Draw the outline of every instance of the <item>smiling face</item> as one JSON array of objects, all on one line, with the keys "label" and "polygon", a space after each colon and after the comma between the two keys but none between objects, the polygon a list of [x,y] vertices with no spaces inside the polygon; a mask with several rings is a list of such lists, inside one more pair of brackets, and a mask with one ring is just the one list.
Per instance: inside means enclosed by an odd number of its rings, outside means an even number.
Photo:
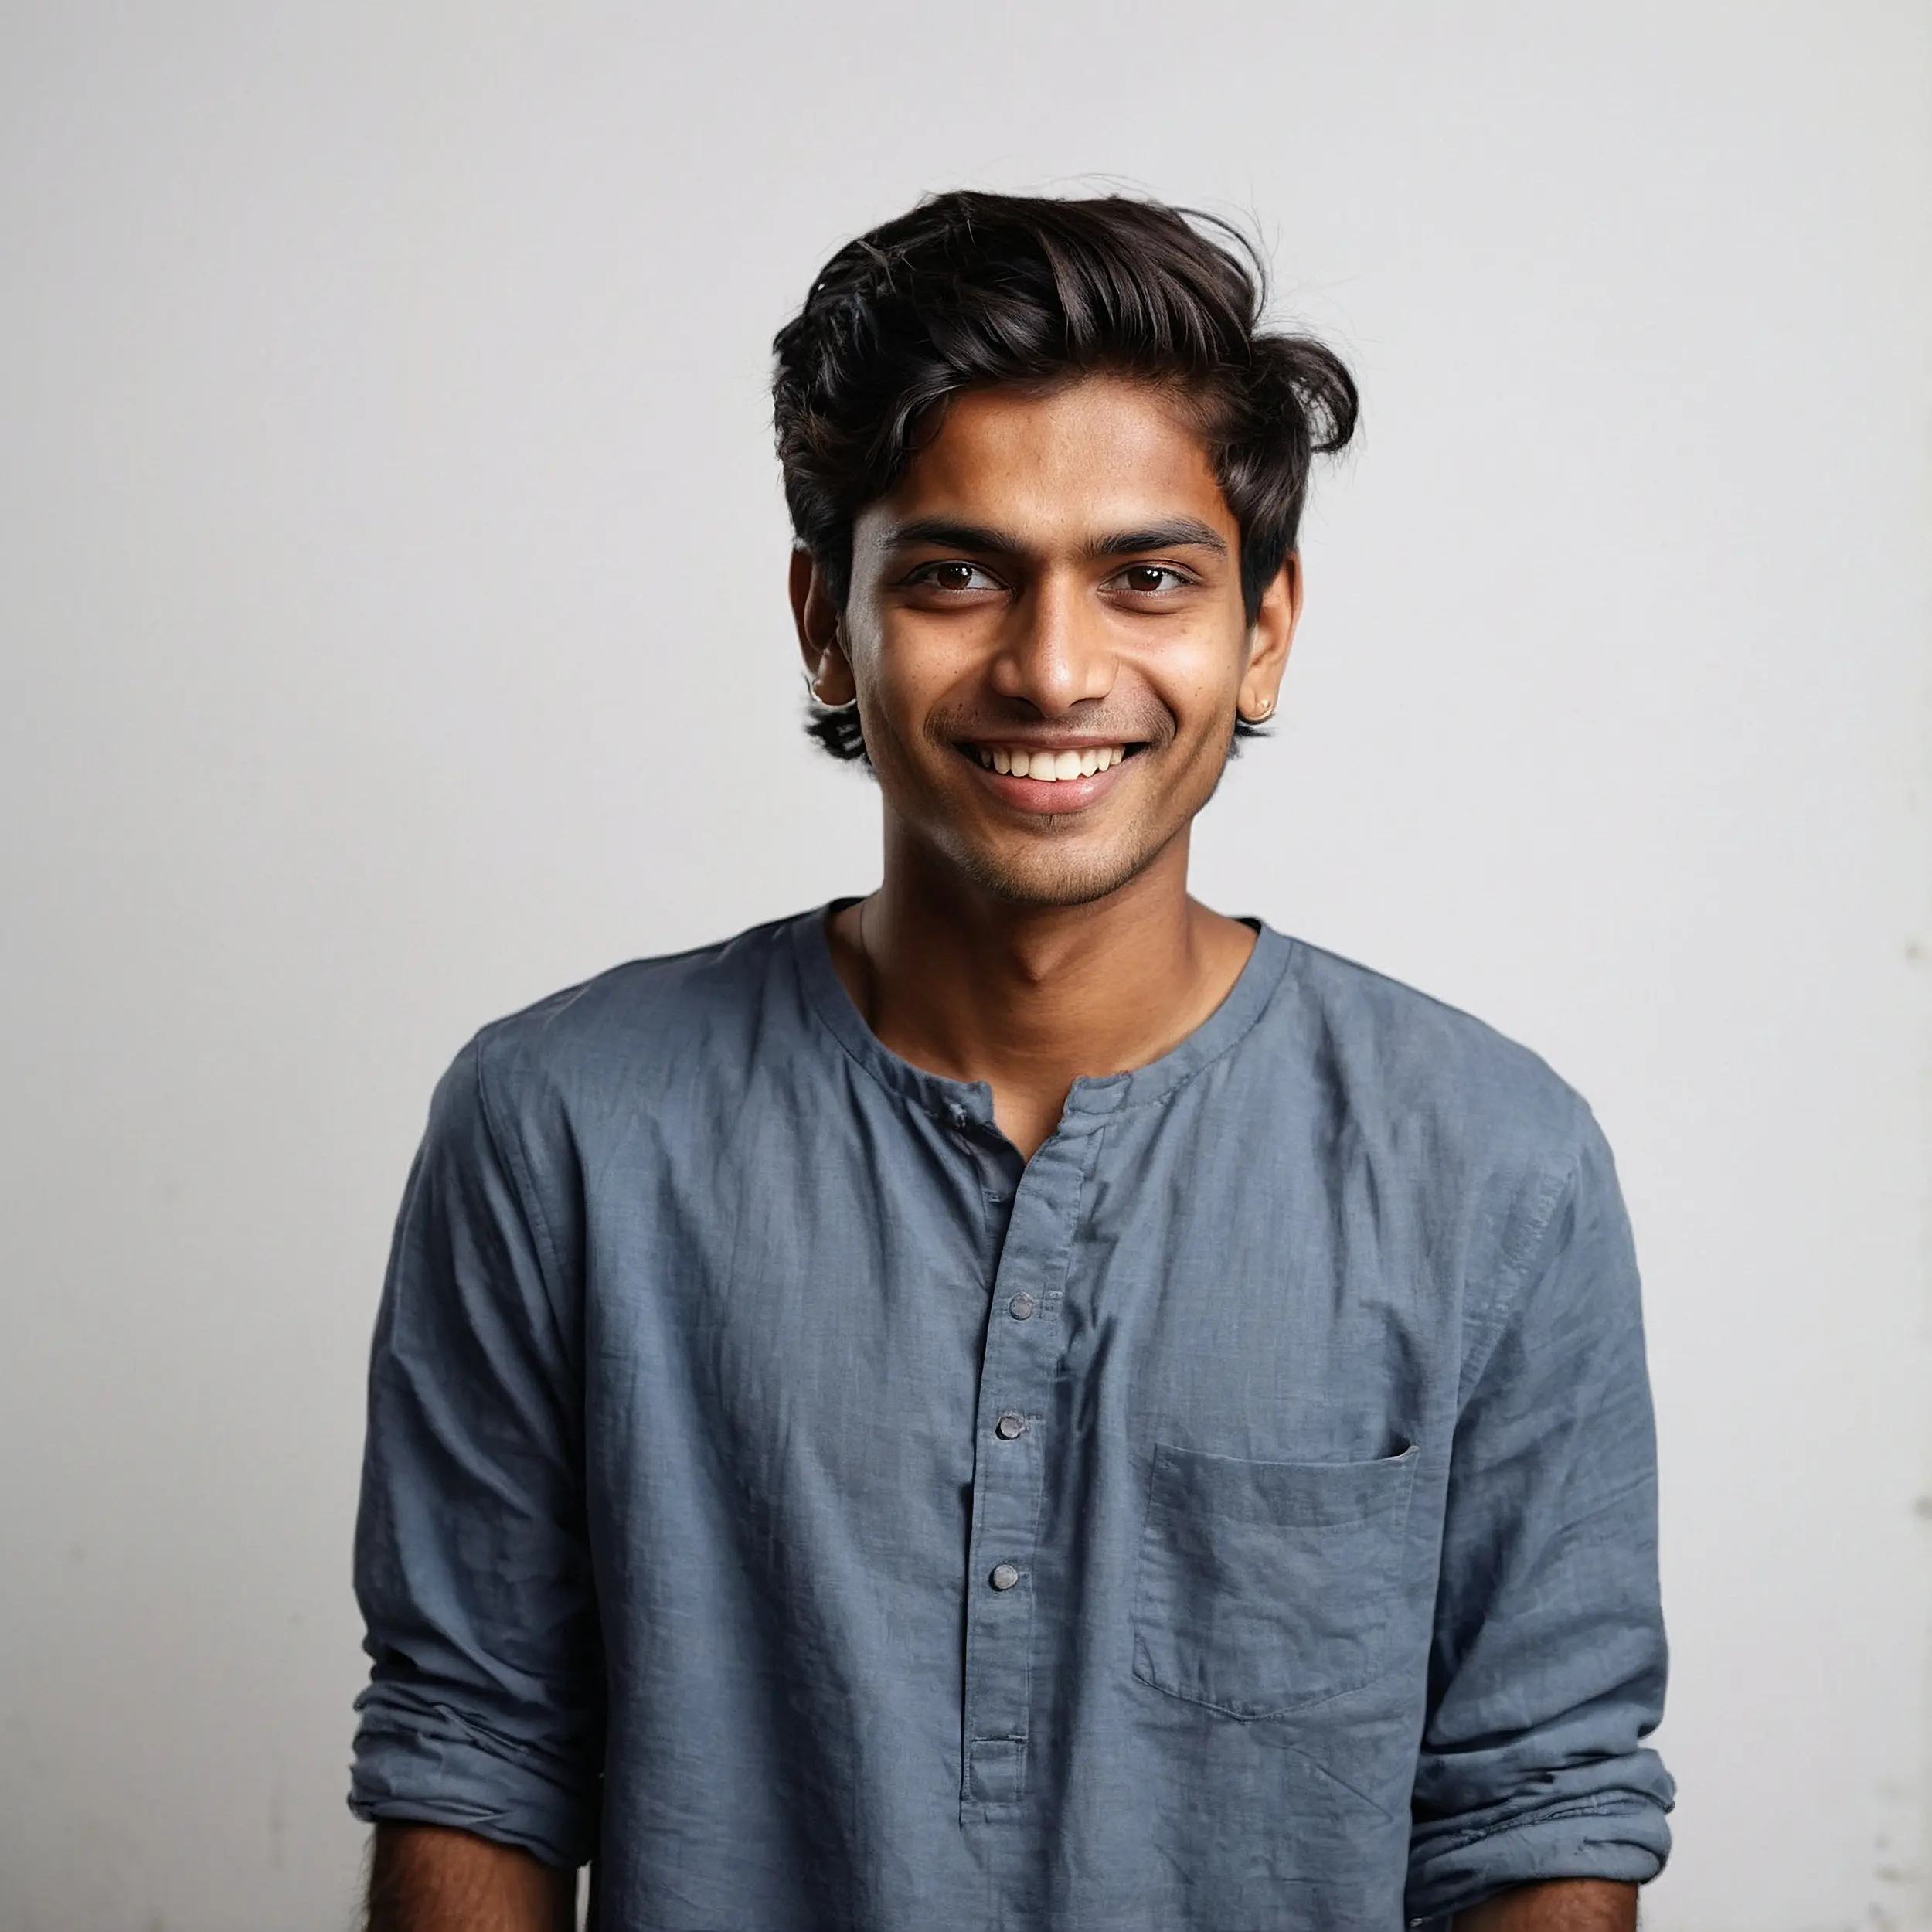
[{"label": "smiling face", "polygon": [[894,489],[855,519],[849,594],[841,613],[808,558],[795,560],[793,591],[803,648],[820,697],[834,705],[855,699],[887,814],[888,844],[910,839],[1003,900],[1039,906],[1084,903],[1117,891],[1170,854],[1185,870],[1185,832],[1223,770],[1237,710],[1264,716],[1274,702],[1298,610],[1299,575],[1291,557],[1249,623],[1240,594],[1239,532],[1199,437],[1176,400],[1146,384],[1096,375],[1045,392],[998,387],[961,394]]}]

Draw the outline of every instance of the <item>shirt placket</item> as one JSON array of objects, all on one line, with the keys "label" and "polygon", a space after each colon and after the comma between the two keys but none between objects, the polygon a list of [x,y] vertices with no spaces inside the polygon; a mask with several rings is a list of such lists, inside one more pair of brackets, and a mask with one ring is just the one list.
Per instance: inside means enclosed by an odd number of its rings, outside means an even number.
[{"label": "shirt placket", "polygon": [[[1058,1362],[1065,1276],[1094,1137],[1061,1133],[1042,1146],[1019,1176],[995,1273],[976,1410],[972,1527],[968,1552],[961,1798],[963,1818],[985,1818],[988,1808],[1020,1806],[1025,1799],[1033,1704],[1039,1535],[1046,1461],[1056,1447],[1048,1438],[1049,1394]],[[982,1146],[980,1158],[990,1172],[1006,1169]],[[1017,1156],[1004,1145],[999,1149],[1017,1168]]]}]

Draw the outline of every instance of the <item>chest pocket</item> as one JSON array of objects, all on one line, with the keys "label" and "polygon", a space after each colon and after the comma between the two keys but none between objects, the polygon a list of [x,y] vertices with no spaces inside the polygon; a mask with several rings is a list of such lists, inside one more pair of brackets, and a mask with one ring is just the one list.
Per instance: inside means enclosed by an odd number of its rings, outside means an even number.
[{"label": "chest pocket", "polygon": [[1418,1449],[1372,1462],[1329,1464],[1257,1461],[1201,1454],[1157,1444],[1134,1602],[1134,1676],[1168,1694],[1246,1719],[1281,1714],[1366,1685],[1383,1672]]}]

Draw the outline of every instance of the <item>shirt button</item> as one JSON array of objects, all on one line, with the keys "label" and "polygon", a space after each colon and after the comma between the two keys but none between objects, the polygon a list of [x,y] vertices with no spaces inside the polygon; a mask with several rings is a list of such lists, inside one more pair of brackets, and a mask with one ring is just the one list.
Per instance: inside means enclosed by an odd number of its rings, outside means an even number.
[{"label": "shirt button", "polygon": [[949,1106],[948,1116],[951,1124],[956,1131],[964,1131],[968,1124],[968,1116],[964,1107],[956,1103]]},{"label": "shirt button", "polygon": [[995,1426],[995,1433],[1002,1440],[1012,1440],[1025,1433],[1028,1424],[1024,1417],[1015,1412],[1007,1412],[999,1416]]},{"label": "shirt button", "polygon": [[995,1567],[989,1579],[992,1589],[999,1591],[1006,1591],[1015,1587],[1019,1580],[1019,1572],[1015,1566],[1008,1563],[1002,1563]]},{"label": "shirt button", "polygon": [[1009,1302],[1009,1313],[1012,1318],[1022,1321],[1028,1319],[1034,1314],[1036,1304],[1034,1298],[1029,1293],[1021,1291],[1013,1295]]}]

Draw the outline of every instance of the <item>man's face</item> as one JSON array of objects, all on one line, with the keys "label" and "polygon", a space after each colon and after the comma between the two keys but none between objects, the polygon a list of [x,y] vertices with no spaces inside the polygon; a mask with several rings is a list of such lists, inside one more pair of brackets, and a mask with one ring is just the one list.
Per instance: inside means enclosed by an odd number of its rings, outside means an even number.
[{"label": "man's face", "polygon": [[843,616],[832,610],[811,566],[802,560],[793,587],[808,664],[828,702],[855,696],[894,837],[910,837],[1003,900],[1035,905],[1083,903],[1118,889],[1171,849],[1212,794],[1224,767],[1236,712],[1272,709],[1297,615],[1298,580],[1293,559],[1268,591],[1257,623],[1247,623],[1240,587],[1238,530],[1197,436],[1172,398],[1126,379],[1094,376],[1046,393],[1000,388],[961,395],[894,490],[855,520],[851,587]]}]

